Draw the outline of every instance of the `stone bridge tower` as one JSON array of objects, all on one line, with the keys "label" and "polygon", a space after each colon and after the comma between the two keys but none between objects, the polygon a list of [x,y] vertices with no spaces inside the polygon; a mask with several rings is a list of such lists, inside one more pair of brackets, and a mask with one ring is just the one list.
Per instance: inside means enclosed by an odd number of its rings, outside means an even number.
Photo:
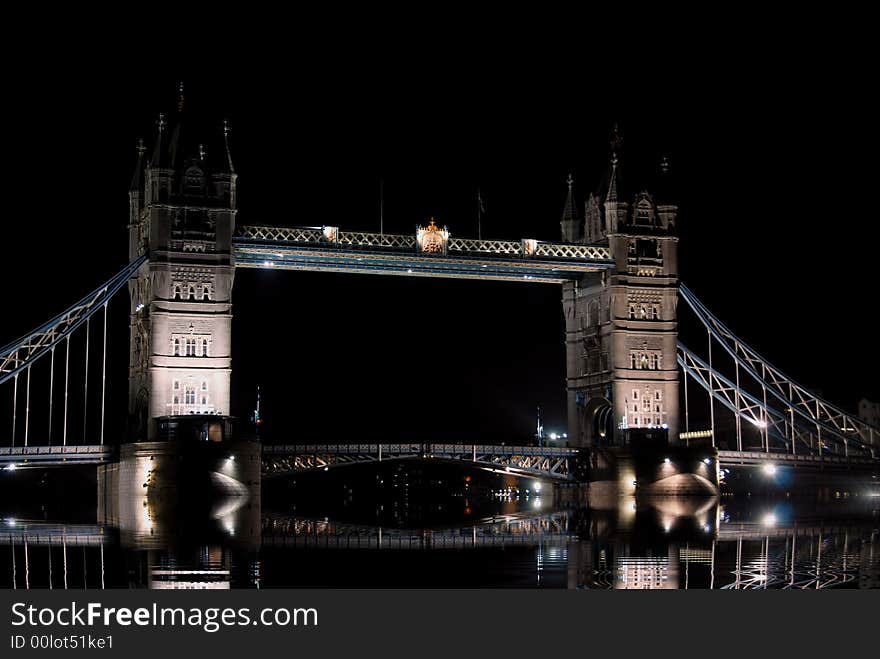
[{"label": "stone bridge tower", "polygon": [[619,159],[614,152],[606,181],[586,201],[584,219],[580,219],[569,176],[569,190],[561,222],[562,240],[610,246],[614,269],[586,275],[581,281],[563,284],[563,303],[566,331],[568,419],[570,444],[574,446],[619,446],[662,439],[677,440],[679,421],[679,381],[676,355],[677,335],[676,309],[678,289],[676,218],[678,208],[665,196],[666,165],[662,166],[656,197],[645,190],[629,197],[623,190]]},{"label": "stone bridge tower", "polygon": [[130,441],[156,438],[157,418],[174,415],[203,414],[230,415],[231,337],[231,296],[234,272],[232,241],[236,212],[236,178],[228,146],[226,123],[202,135],[186,114],[182,86],[177,109],[170,121],[160,114],[150,156],[141,142],[138,148],[137,165],[130,188],[129,259],[148,254],[148,260],[129,285],[131,303],[130,332],[129,407]]}]

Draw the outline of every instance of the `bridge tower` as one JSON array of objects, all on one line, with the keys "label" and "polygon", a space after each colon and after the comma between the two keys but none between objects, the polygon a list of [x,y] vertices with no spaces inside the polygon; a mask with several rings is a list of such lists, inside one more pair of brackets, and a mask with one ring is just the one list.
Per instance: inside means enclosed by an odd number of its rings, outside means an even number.
[{"label": "bridge tower", "polygon": [[129,194],[129,259],[148,254],[148,260],[129,284],[130,298],[129,441],[156,439],[158,418],[173,415],[204,414],[230,415],[232,292],[234,272],[232,241],[236,214],[236,177],[228,145],[228,131],[226,123],[202,134],[185,109],[182,85],[176,111],[170,119],[160,113],[150,156],[142,143],[138,144],[137,163]]},{"label": "bridge tower", "polygon": [[608,174],[601,187],[587,198],[583,222],[577,215],[571,180],[561,224],[563,240],[608,245],[615,263],[613,270],[587,274],[579,281],[563,285],[563,308],[566,326],[567,384],[569,436],[572,446],[621,446],[668,435],[669,441],[677,441],[679,417],[678,369],[676,355],[677,331],[676,311],[678,284],[677,265],[676,206],[669,202],[664,183],[668,175],[664,164],[655,196],[645,190],[629,198],[624,191],[620,165],[615,144]]}]

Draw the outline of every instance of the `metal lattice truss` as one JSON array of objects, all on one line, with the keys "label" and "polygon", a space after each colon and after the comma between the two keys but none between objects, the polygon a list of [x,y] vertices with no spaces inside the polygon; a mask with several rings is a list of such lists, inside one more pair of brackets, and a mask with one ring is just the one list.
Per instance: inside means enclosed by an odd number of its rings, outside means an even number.
[{"label": "metal lattice truss", "polygon": [[104,308],[111,297],[122,288],[146,260],[146,256],[142,256],[132,262],[111,279],[69,308],[32,332],[0,349],[0,384],[14,377],[50,351],[95,313]]},{"label": "metal lattice truss", "polygon": [[571,463],[578,449],[554,447],[510,446],[447,444],[413,444],[334,444],[312,445],[263,445],[263,473],[270,476],[299,471],[327,469],[340,466],[405,459],[419,459],[464,462],[517,475],[528,475],[558,479],[570,479]]},{"label": "metal lattice truss", "polygon": [[290,227],[242,226],[237,229],[234,241],[237,267],[276,267],[285,269],[461,278],[471,278],[514,281],[525,279],[541,283],[557,283],[582,277],[585,272],[609,268],[613,265],[608,247],[523,240],[519,241],[448,238],[442,251],[427,253],[420,248],[416,235],[340,231],[337,227]]},{"label": "metal lattice truss", "polygon": [[[736,371],[736,383],[724,377],[680,343],[678,347],[678,361],[687,375],[691,376],[710,394],[741,418],[760,428],[766,428],[768,435],[785,444],[792,453],[803,447],[814,453],[823,454],[876,456],[876,445],[880,437],[880,430],[813,394],[780,371],[726,328],[685,286],[680,285],[680,294],[706,328],[710,338],[720,344],[733,360]],[[747,392],[740,377],[741,372],[762,391],[762,400]]]},{"label": "metal lattice truss", "polygon": [[[241,239],[321,245],[336,244],[341,246],[359,248],[382,248],[412,250],[417,246],[416,235],[361,232],[342,232],[329,227],[278,227],[255,225],[237,227],[236,237]],[[609,247],[602,246],[522,240],[518,241],[458,238],[449,237],[446,250],[451,253],[529,256],[528,243],[535,242],[534,256],[560,258],[604,260],[611,260]]]}]

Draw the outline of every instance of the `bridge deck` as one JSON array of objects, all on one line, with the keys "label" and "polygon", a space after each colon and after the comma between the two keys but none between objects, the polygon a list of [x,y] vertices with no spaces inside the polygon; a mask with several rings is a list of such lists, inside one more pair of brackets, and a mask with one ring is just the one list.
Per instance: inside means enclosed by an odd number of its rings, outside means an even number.
[{"label": "bridge deck", "polygon": [[234,242],[236,265],[240,267],[267,268],[355,273],[478,279],[502,281],[532,281],[542,283],[559,283],[580,278],[587,272],[611,268],[614,263],[607,247],[599,246],[524,240],[516,241],[449,238],[445,254],[431,254],[420,251],[415,235],[342,232],[327,233],[321,228],[243,226],[238,228]]},{"label": "bridge deck", "polygon": [[808,467],[817,469],[822,468],[857,468],[872,467],[880,469],[880,460],[862,456],[840,456],[797,454],[778,452],[731,451],[718,451],[719,463],[726,466],[737,465],[744,465],[753,466],[771,463],[783,465]]},{"label": "bridge deck", "polygon": [[81,464],[99,464],[113,461],[116,456],[116,450],[114,446],[100,445],[37,446],[30,446],[0,447],[0,465],[6,465],[6,469],[13,465],[17,468],[43,466],[51,466]]}]

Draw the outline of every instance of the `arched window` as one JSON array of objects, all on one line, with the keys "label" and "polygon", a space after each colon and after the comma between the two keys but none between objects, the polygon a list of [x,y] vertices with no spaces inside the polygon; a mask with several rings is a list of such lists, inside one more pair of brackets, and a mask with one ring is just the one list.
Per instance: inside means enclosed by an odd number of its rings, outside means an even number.
[{"label": "arched window", "polygon": [[639,310],[640,318],[644,319],[647,315],[646,313],[646,309],[644,305],[641,305]]},{"label": "arched window", "polygon": [[193,286],[189,286],[188,291],[188,299],[194,299],[196,298],[195,289]]},{"label": "arched window", "polygon": [[173,397],[173,403],[174,405],[178,405],[179,403],[179,396],[175,395]]},{"label": "arched window", "polygon": [[649,363],[647,355],[643,352],[640,356],[639,368],[642,369],[647,369]]},{"label": "arched window", "polygon": [[194,405],[196,402],[196,394],[195,389],[192,385],[187,385],[185,392],[185,403],[188,405]]},{"label": "arched window", "polygon": [[637,358],[635,353],[631,353],[630,358],[630,364],[631,362],[630,368],[632,369],[636,369],[637,367]]},{"label": "arched window", "polygon": [[202,381],[201,386],[201,390],[203,391],[207,391],[207,383],[206,381]]},{"label": "arched window", "polygon": [[[180,341],[177,337],[173,341],[173,355],[175,356],[179,356],[180,354]],[[175,385],[177,384],[176,382]]]},{"label": "arched window", "polygon": [[201,404],[204,406],[208,405],[207,404],[207,396],[203,395],[201,399]]},{"label": "arched window", "polygon": [[210,298],[209,294],[209,290],[207,286],[203,286],[202,291],[202,300],[209,300]]},{"label": "arched window", "polygon": [[182,295],[181,291],[181,287],[179,285],[175,285],[174,288],[174,300],[180,300]]},{"label": "arched window", "polygon": [[186,340],[186,352],[187,356],[195,356],[196,343],[194,338],[190,338]]}]

